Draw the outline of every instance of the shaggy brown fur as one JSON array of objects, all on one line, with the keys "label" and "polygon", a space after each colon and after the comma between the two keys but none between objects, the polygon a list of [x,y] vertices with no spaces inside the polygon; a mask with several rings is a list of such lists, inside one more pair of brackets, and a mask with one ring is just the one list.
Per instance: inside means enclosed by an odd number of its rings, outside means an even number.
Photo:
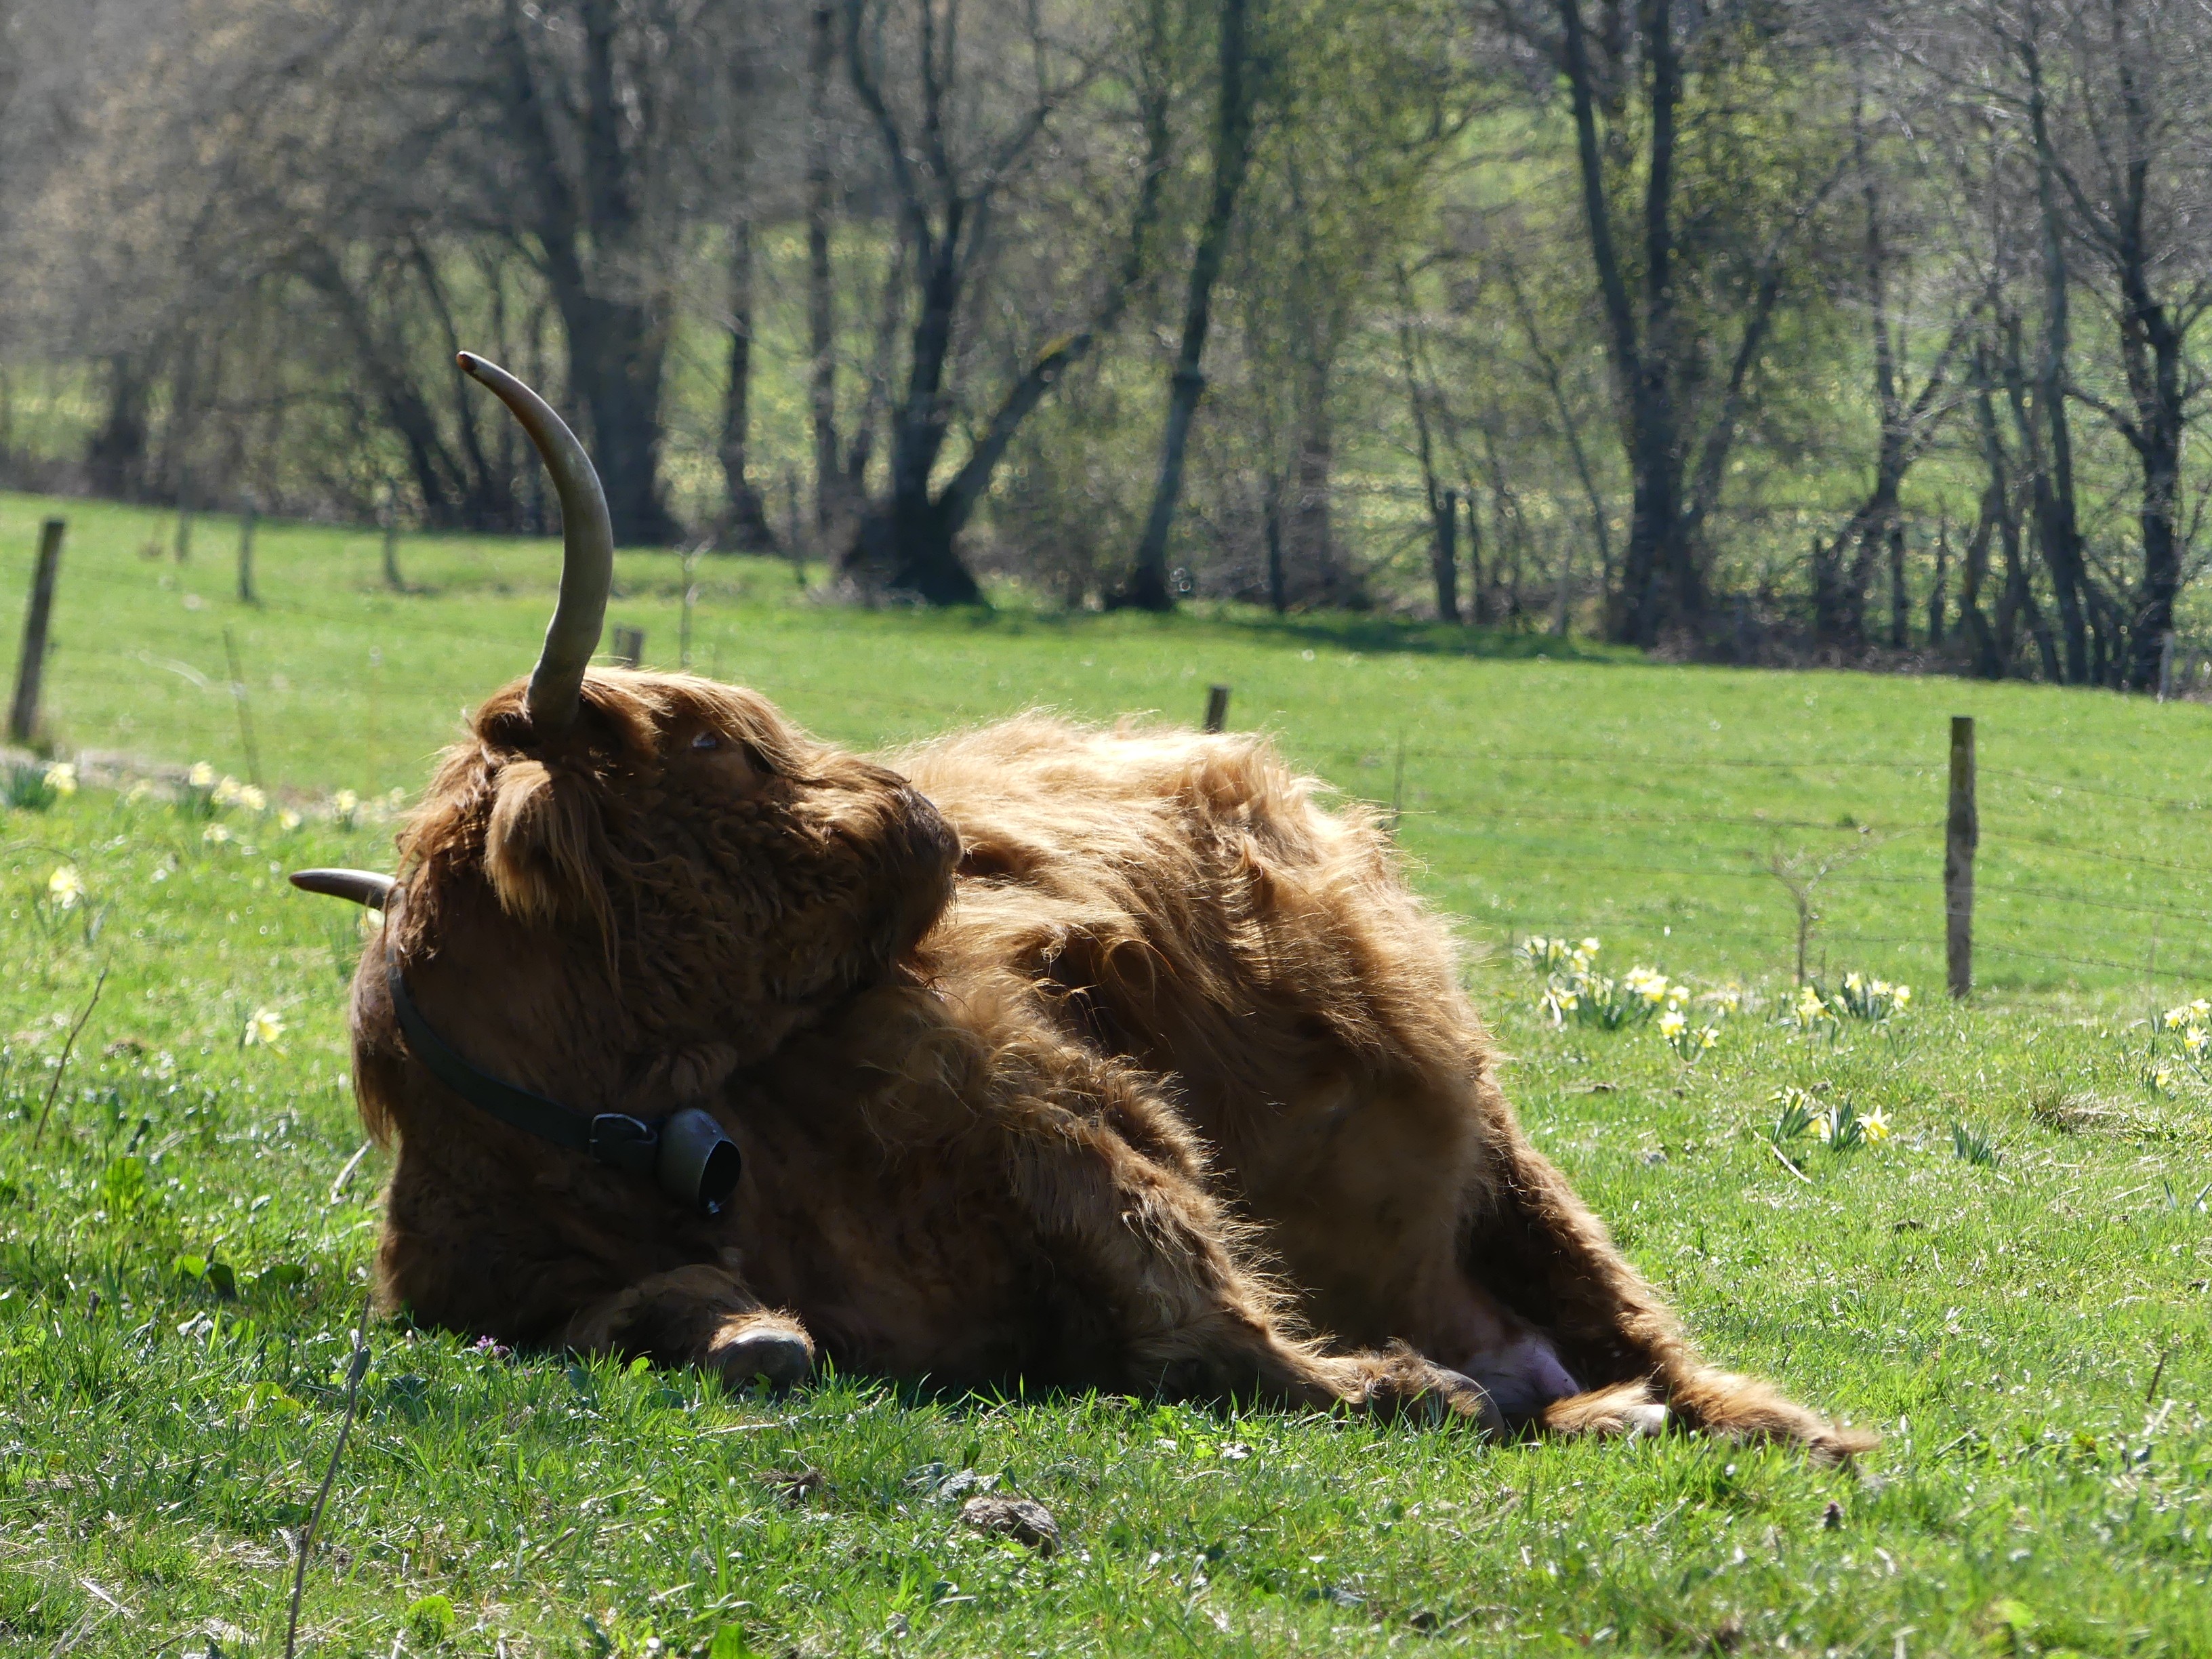
[{"label": "shaggy brown fur", "polygon": [[844,1369],[965,1383],[1012,1379],[1428,1413],[1559,1431],[1644,1431],[1666,1420],[1845,1455],[1868,1445],[1750,1380],[1710,1370],[1553,1168],[1531,1148],[1497,1088],[1490,1042],[1459,990],[1449,935],[1408,892],[1370,822],[1322,811],[1260,740],[1155,731],[1106,733],[1030,717],[910,751],[890,770],[811,741],[756,696],[688,677],[608,672],[590,677],[578,731],[554,754],[529,743],[518,685],[487,702],[401,841],[407,895],[391,923],[412,994],[433,1024],[480,1066],[585,1111],[708,1108],[743,1149],[746,1173],[725,1217],[705,1221],[646,1185],[515,1133],[450,1095],[406,1053],[378,970],[357,975],[353,1015],[359,1097],[369,1127],[399,1143],[379,1265],[386,1298],[461,1330],[795,1380],[825,1353]]}]

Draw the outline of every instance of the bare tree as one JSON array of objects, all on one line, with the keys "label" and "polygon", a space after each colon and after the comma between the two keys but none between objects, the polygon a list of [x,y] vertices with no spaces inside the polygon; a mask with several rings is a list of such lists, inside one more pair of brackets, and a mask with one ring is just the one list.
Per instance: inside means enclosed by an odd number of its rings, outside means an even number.
[{"label": "bare tree", "polygon": [[1063,109],[1102,77],[1099,62],[1056,36],[1037,8],[1007,8],[986,14],[979,47],[960,0],[846,0],[844,53],[854,92],[877,131],[901,216],[910,305],[904,386],[892,406],[889,490],[865,513],[844,565],[849,574],[933,603],[971,603],[981,592],[956,544],[1019,425],[1060,379],[1116,325],[1146,264],[1168,154],[1168,97],[1157,48],[1141,29],[1122,66],[1141,149],[1120,251],[1079,323],[1037,346],[970,433],[966,457],[942,485],[934,483],[957,410],[963,325],[973,325],[977,288],[996,253],[996,218]]},{"label": "bare tree", "polygon": [[1181,498],[1189,431],[1206,385],[1201,364],[1211,324],[1212,293],[1227,258],[1230,232],[1250,155],[1257,66],[1250,61],[1250,0],[1218,0],[1218,46],[1212,187],[1188,272],[1179,348],[1170,382],[1170,398],[1152,500],[1121,602],[1154,611],[1170,609],[1173,603],[1167,559],[1169,533]]}]

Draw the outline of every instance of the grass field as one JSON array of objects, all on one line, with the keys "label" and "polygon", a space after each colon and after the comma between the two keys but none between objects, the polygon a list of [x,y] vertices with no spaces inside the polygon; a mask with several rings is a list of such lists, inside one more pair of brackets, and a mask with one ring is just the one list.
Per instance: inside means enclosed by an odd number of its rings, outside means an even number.
[{"label": "grass field", "polygon": [[[1417,879],[1480,946],[1557,932],[1604,939],[1601,962],[1753,993],[1692,1064],[1650,1025],[1552,1027],[1530,971],[1495,949],[1469,968],[1525,1119],[1714,1353],[1887,1437],[1860,1470],[1821,1471],[1787,1455],[1691,1443],[1486,1448],[1467,1437],[1261,1412],[1213,1414],[1120,1400],[927,1398],[845,1377],[778,1401],[729,1396],[696,1378],[487,1352],[396,1325],[372,1326],[360,1411],[306,1587],[301,1650],[331,1654],[1459,1651],[2212,1654],[2212,1436],[2200,1407],[2212,1370],[2212,1094],[2155,1012],[2205,991],[2212,873],[2206,710],[2030,688],[1664,668],[1553,640],[1469,636],[1373,620],[910,616],[802,605],[781,566],[703,562],[691,657],[844,742],[884,745],[1024,706],[1194,718],[1212,681],[1236,687],[1231,714],[1350,793],[1399,805]],[[258,606],[233,597],[231,527],[201,520],[191,565],[139,556],[167,527],[151,515],[72,502],[48,709],[60,750],[248,776],[222,635],[236,645],[270,811],[198,810],[99,787],[0,817],[0,1648],[55,1656],[280,1653],[292,1547],[337,1434],[382,1165],[352,1118],[340,1010],[355,919],[282,883],[301,864],[389,862],[383,808],[334,819],[329,797],[416,787],[465,705],[528,665],[550,598],[546,544],[408,542],[409,595],[384,593],[374,537],[264,525]],[[1963,1008],[1937,996],[1946,719],[1981,721],[1983,989]],[[1765,863],[1852,854],[1818,888],[1814,965],[1905,979],[1918,994],[1891,1021],[1788,1023],[1794,909]],[[947,1478],[967,1470],[1049,1505],[1068,1542],[1049,1560],[961,1529]],[[674,662],[680,574],[669,556],[625,556],[613,621],[646,628],[649,660]],[[1884,1116],[1894,1133],[1851,1152],[1766,1137],[1784,1088]],[[0,497],[0,617],[12,620],[42,501]],[[107,980],[47,1115],[57,1059],[100,972]],[[1991,1143],[1994,1165],[1957,1155],[1957,1127]]]}]

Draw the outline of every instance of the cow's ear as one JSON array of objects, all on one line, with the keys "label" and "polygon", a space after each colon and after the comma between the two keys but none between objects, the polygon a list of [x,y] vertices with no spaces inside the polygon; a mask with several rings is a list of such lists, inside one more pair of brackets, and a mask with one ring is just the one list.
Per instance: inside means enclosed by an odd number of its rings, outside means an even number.
[{"label": "cow's ear", "polygon": [[579,780],[561,778],[536,760],[520,760],[507,765],[498,777],[486,838],[485,868],[503,909],[517,919],[535,925],[549,925],[565,917],[605,917],[608,902],[593,855],[595,823],[588,791]]}]

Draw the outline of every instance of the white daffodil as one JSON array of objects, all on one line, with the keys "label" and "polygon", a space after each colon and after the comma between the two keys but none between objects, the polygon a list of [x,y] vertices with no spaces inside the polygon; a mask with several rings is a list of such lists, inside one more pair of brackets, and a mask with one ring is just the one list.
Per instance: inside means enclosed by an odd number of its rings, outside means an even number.
[{"label": "white daffodil", "polygon": [[73,908],[83,900],[85,890],[78,872],[74,866],[64,864],[56,868],[50,877],[47,885],[48,896],[58,908],[65,910]]}]

